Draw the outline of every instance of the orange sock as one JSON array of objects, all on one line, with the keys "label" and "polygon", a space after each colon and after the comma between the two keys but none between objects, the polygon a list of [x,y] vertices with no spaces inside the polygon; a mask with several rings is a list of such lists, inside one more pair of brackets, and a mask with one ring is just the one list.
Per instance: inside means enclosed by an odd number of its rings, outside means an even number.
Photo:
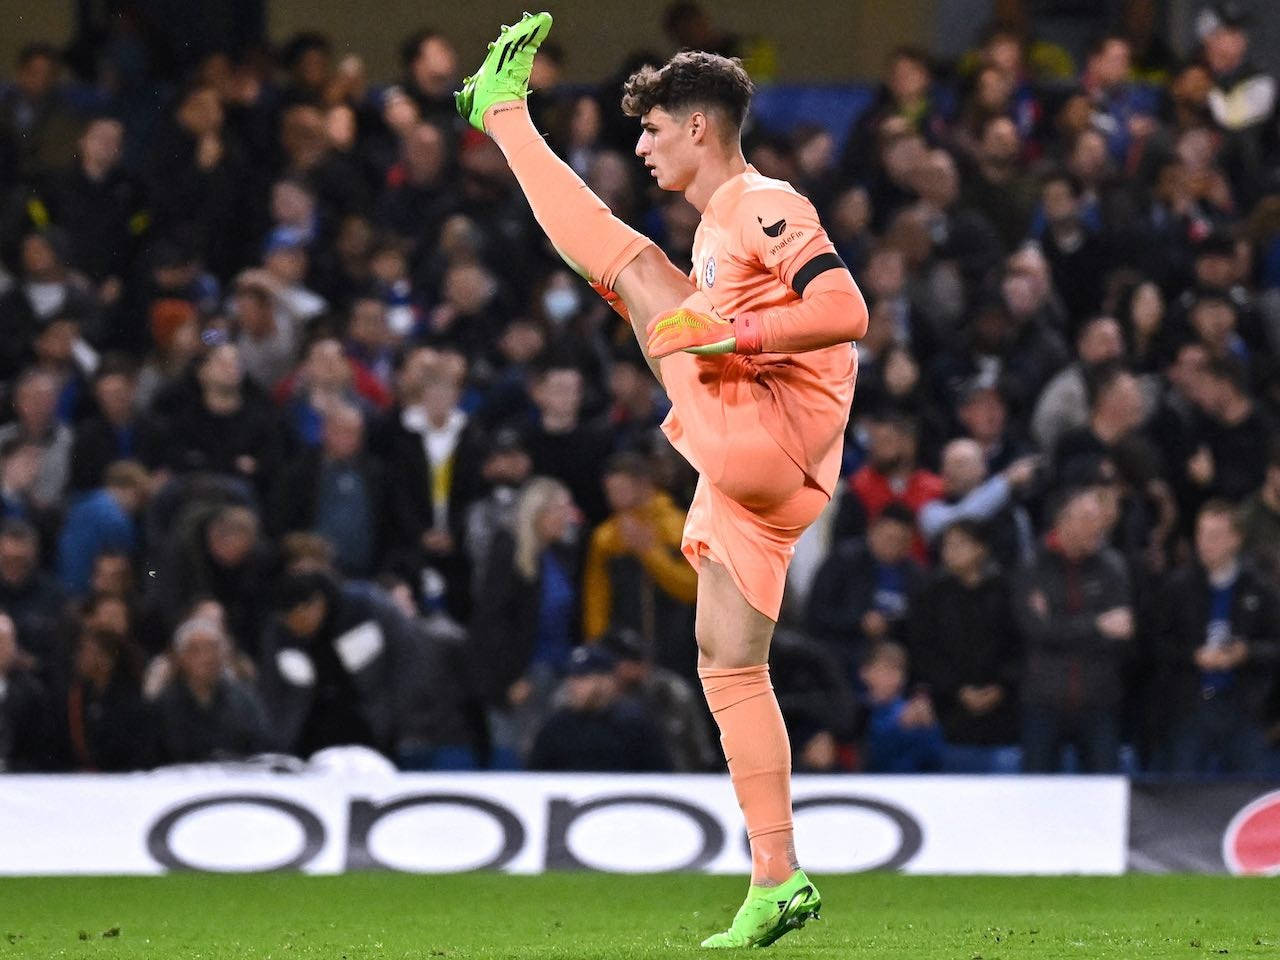
[{"label": "orange sock", "polygon": [[790,784],[791,753],[784,722],[771,684],[767,665],[728,669],[699,668],[698,672],[709,707],[721,732],[721,740],[736,795],[743,813],[752,850],[753,882],[780,883],[795,869]]},{"label": "orange sock", "polygon": [[560,254],[573,269],[588,280],[611,290],[619,274],[651,241],[615,217],[573,170],[556,156],[533,125],[525,101],[508,101],[496,105],[485,112],[484,123],[486,130],[499,146],[516,176],[538,222]]}]

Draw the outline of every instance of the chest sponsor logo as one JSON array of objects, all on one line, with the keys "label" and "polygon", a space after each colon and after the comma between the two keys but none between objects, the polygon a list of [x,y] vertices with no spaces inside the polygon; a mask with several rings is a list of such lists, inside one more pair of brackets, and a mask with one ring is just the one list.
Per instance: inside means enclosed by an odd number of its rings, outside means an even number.
[{"label": "chest sponsor logo", "polygon": [[705,288],[710,288],[714,286],[716,277],[716,263],[714,257],[708,257],[704,265],[702,277],[702,286]]},{"label": "chest sponsor logo", "polygon": [[773,238],[779,237],[782,233],[786,226],[786,222],[785,218],[781,219],[774,223],[766,225],[761,217],[756,217],[763,231],[766,236]]}]

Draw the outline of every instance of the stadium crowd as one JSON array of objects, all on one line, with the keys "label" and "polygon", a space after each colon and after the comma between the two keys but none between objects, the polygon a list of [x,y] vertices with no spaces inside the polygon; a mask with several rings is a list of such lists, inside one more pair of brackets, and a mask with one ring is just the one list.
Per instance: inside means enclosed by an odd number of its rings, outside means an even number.
[{"label": "stadium crowd", "polygon": [[[0,770],[115,771],[363,743],[407,769],[711,770],[723,763],[693,678],[695,573],[678,551],[694,476],[660,433],[666,405],[628,330],[544,241],[497,148],[454,115],[459,58],[447,35],[425,30],[405,39],[399,83],[380,87],[326,35],[301,33],[277,51],[215,52],[187,65],[159,103],[138,74],[145,38],[103,44],[94,68],[73,81],[55,46],[27,46],[0,101]],[[1018,25],[997,24],[955,65],[901,48],[852,130],[748,128],[748,160],[811,196],[871,306],[840,496],[799,549],[771,664],[798,771],[1116,771],[1186,775],[1257,775],[1280,769],[1280,171],[1275,78],[1250,65],[1248,22],[1229,4],[1201,12],[1197,49],[1181,60],[1136,17],[1097,39],[1077,65]],[[617,102],[620,78],[671,51],[638,52],[594,89],[562,84],[563,53],[548,42],[536,65],[531,99],[540,130],[611,208],[687,269],[697,211],[646,182]],[[672,45],[741,52],[693,3],[668,9]]]}]

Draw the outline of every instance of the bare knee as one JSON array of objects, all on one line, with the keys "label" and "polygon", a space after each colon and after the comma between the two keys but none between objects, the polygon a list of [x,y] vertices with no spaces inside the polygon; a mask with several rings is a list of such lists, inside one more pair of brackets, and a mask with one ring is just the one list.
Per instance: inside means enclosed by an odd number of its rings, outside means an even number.
[{"label": "bare knee", "polygon": [[698,665],[703,668],[720,669],[735,669],[766,664],[775,622],[750,606],[724,566],[704,556],[699,566],[699,584],[695,624],[695,637],[698,647]]},{"label": "bare knee", "polygon": [[717,637],[714,630],[703,633],[695,630],[695,637],[698,648],[698,667],[713,669],[739,669],[763,664],[767,662],[768,646],[758,649],[752,649],[752,645],[737,639],[721,636]]}]

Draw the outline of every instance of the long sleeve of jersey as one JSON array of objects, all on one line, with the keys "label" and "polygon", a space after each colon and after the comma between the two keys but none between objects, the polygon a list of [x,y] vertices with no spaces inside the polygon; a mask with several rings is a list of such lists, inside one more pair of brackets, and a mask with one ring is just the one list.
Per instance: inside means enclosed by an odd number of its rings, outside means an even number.
[{"label": "long sleeve of jersey", "polygon": [[786,305],[741,314],[733,319],[736,342],[735,352],[745,354],[768,353],[796,353],[816,350],[857,340],[866,333],[869,312],[864,300],[849,272],[833,253],[835,262],[806,285],[803,298]]}]

